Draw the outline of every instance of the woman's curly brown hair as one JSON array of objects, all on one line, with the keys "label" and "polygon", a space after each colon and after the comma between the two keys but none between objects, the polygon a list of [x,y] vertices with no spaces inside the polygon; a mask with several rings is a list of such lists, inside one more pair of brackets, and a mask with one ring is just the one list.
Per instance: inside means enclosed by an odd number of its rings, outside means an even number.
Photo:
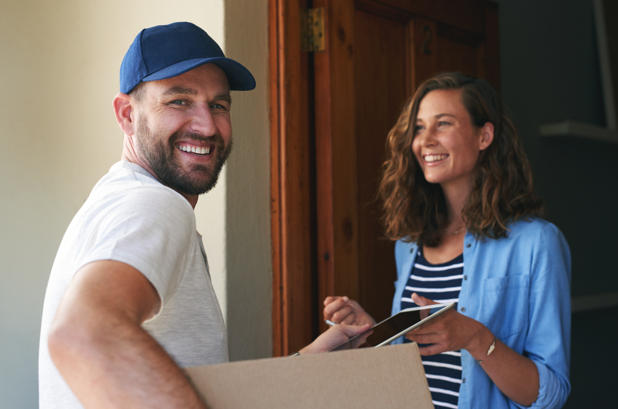
[{"label": "woman's curly brown hair", "polygon": [[495,89],[485,81],[457,73],[443,73],[425,81],[406,104],[396,124],[387,135],[387,154],[379,189],[385,213],[383,217],[387,238],[394,240],[402,239],[430,246],[438,246],[447,222],[446,202],[440,185],[428,183],[412,151],[412,143],[419,106],[422,99],[432,90],[461,90],[462,102],[470,116],[472,125],[478,129],[488,122],[494,125],[494,140],[488,148],[480,152],[475,182],[468,202],[463,209],[462,214],[468,230],[478,239],[486,237],[497,239],[508,235],[507,225],[515,220],[543,215],[543,202],[534,192],[531,169],[516,131],[505,106]]}]

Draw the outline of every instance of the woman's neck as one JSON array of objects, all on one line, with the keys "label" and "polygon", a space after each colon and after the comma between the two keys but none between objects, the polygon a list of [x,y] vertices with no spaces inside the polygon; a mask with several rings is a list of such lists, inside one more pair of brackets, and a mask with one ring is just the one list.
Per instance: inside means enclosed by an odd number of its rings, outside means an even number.
[{"label": "woman's neck", "polygon": [[462,215],[462,210],[469,200],[473,185],[473,181],[470,180],[463,184],[461,180],[456,183],[445,184],[441,185],[445,199],[447,210],[447,230],[456,231],[459,229],[464,227],[465,225]]},{"label": "woman's neck", "polygon": [[434,264],[441,264],[452,260],[463,252],[465,233],[465,224],[462,215],[463,207],[467,204],[472,188],[471,184],[462,183],[460,182],[442,186],[447,208],[447,225],[438,244],[434,247],[423,246],[423,254],[428,262]]}]

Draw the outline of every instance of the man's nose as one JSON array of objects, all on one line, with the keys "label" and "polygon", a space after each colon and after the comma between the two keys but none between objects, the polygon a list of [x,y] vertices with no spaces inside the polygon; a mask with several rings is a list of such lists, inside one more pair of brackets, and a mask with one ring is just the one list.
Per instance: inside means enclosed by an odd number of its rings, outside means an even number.
[{"label": "man's nose", "polygon": [[216,132],[216,126],[214,118],[209,106],[203,106],[194,108],[193,117],[190,126],[190,130],[195,133],[201,134],[205,136],[213,136]]}]

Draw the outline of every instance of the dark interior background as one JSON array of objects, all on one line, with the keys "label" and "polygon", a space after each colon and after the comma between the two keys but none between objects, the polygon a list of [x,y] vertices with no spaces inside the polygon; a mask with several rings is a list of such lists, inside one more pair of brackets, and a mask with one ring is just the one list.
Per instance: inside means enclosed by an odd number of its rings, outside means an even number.
[{"label": "dark interior background", "polygon": [[[510,109],[532,165],[537,187],[546,202],[548,219],[559,227],[567,238],[572,254],[572,295],[576,297],[618,291],[618,276],[614,262],[618,249],[618,218],[615,213],[618,194],[618,136],[614,144],[570,137],[560,138],[541,137],[539,129],[541,125],[571,120],[602,126],[606,126],[592,0],[495,0],[499,5],[502,96]],[[566,408],[613,407],[616,399],[610,399],[618,358],[614,347],[618,333],[617,307],[594,311],[575,313],[573,317],[571,374],[572,390]]]}]

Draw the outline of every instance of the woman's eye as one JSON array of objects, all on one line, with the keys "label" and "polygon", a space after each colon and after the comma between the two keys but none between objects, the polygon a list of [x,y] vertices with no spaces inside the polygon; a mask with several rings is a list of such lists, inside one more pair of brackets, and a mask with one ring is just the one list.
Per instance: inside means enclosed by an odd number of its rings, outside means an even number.
[{"label": "woman's eye", "polygon": [[423,127],[419,125],[415,126],[414,130],[414,134],[416,134],[423,129]]},{"label": "woman's eye", "polygon": [[440,126],[450,125],[450,123],[445,121],[441,121],[437,124]]}]

